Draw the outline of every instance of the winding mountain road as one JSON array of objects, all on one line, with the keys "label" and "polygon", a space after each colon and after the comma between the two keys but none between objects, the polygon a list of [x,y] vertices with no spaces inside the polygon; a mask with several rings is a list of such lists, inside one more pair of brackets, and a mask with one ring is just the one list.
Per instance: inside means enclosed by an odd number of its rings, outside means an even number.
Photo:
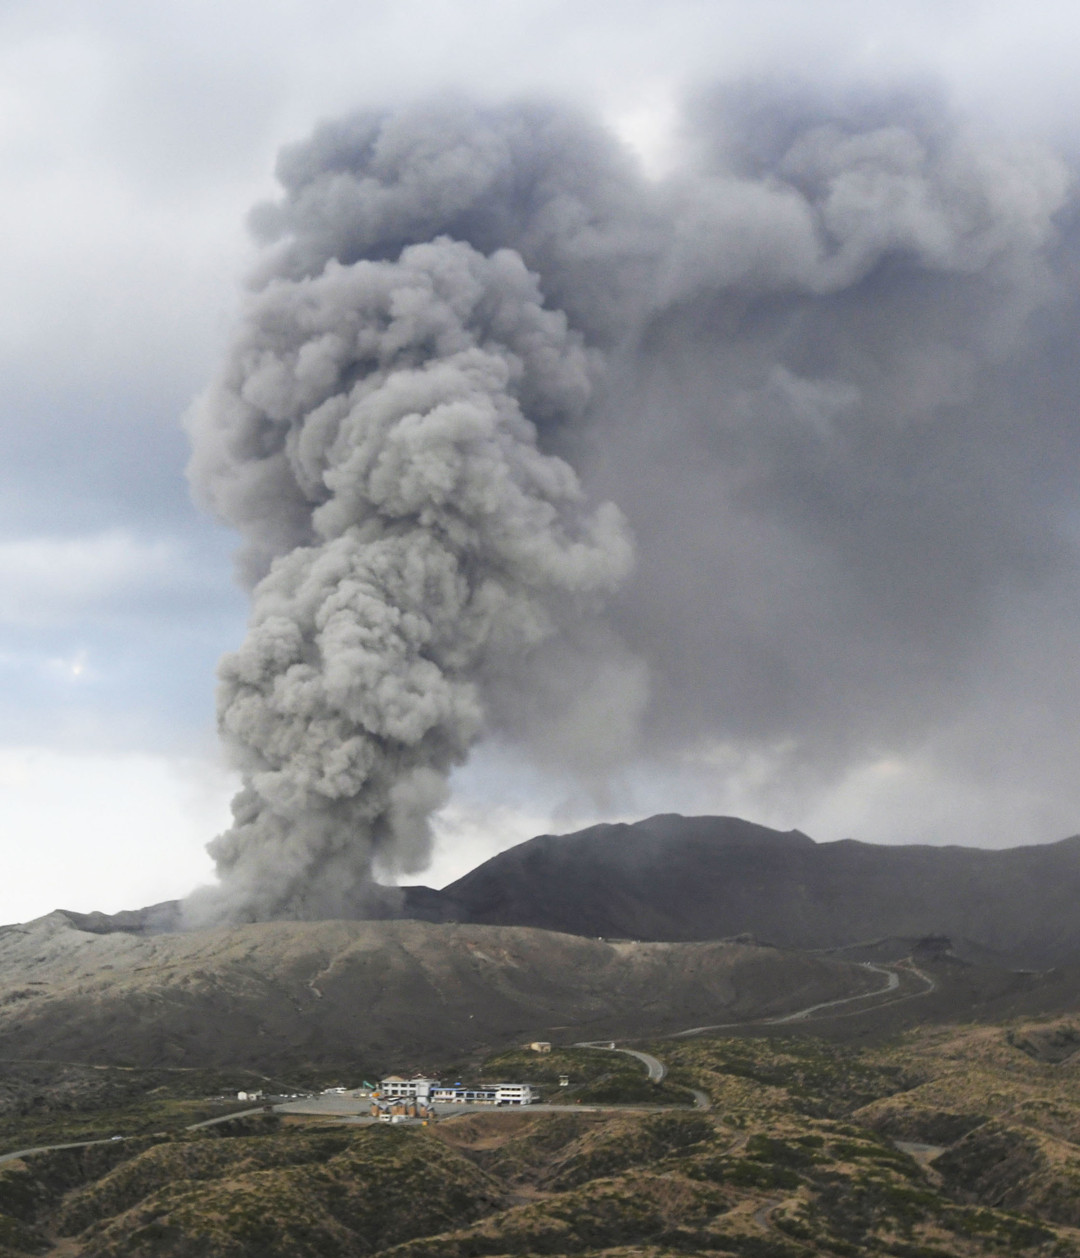
[{"label": "winding mountain road", "polygon": [[[844,1005],[873,1000],[878,1002],[838,1016],[847,1016],[879,1009],[891,1004],[928,995],[937,988],[936,981],[917,967],[911,957],[890,966],[869,962],[860,963],[866,968],[885,976],[886,982],[875,990],[816,1004],[778,1017],[766,1018],[700,1026],[673,1033],[663,1038],[684,1038],[712,1031],[747,1026],[773,1026],[811,1020],[815,1014]],[[924,990],[907,993],[890,1000],[878,999],[900,989],[901,971],[913,974],[924,983]]]},{"label": "winding mountain road", "polygon": [[594,1042],[576,1042],[573,1047],[619,1052],[634,1057],[644,1064],[647,1068],[649,1081],[656,1083],[662,1082],[667,1072],[667,1067],[656,1057],[642,1051],[617,1047],[612,1041],[598,1041]]},{"label": "winding mountain road", "polygon": [[[875,990],[815,1004],[778,1017],[696,1027],[668,1034],[665,1039],[683,1038],[717,1030],[755,1025],[776,1026],[811,1020],[815,1014],[852,1003],[877,999],[899,990],[901,983],[901,972],[912,974],[924,983],[923,990],[908,993],[838,1015],[843,1017],[878,1009],[896,1003],[928,995],[938,987],[936,981],[915,965],[913,958],[909,957],[890,966],[869,962],[860,963],[866,968],[884,976],[886,982]],[[573,1047],[618,1052],[634,1057],[646,1065],[650,1082],[661,1083],[668,1070],[658,1058],[643,1051],[620,1047],[613,1041],[576,1042]],[[695,1104],[698,1109],[709,1109],[711,1104],[707,1094],[694,1089]]]},{"label": "winding mountain road", "polygon": [[886,976],[886,984],[876,991],[819,1003],[790,1014],[765,1020],[770,1025],[779,1025],[807,1019],[820,1010],[867,999],[899,989],[900,977],[896,971],[870,962],[862,962],[865,968]]}]

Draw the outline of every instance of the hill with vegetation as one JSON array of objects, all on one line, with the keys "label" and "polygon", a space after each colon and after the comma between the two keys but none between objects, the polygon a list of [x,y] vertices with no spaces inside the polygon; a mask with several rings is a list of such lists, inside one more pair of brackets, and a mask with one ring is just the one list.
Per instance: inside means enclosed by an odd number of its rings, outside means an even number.
[{"label": "hill with vegetation", "polygon": [[[557,1049],[550,1059],[503,1053],[478,1067],[489,1075],[512,1067],[542,1076],[569,1071],[579,1092],[555,1111],[486,1111],[410,1128],[331,1126],[325,1120],[255,1116],[210,1129],[182,1130],[160,1107],[155,1117],[168,1128],[86,1148],[40,1153],[0,1165],[0,1258],[49,1253],[68,1258],[449,1258],[573,1255],[589,1258],[738,1255],[748,1258],[988,1258],[1011,1254],[1074,1258],[1080,1254],[1080,1022],[1060,1019],[917,1030],[872,1047],[837,1046],[812,1038],[696,1038],[648,1045],[668,1064],[673,1087],[707,1095],[709,1108],[678,1106],[638,1075],[648,1100],[592,1112],[583,1098],[639,1067],[629,1059],[588,1050]],[[120,1124],[128,1110],[148,1122],[147,1099],[117,1095],[99,1121]],[[81,1103],[68,1092],[75,1111],[54,1109],[56,1097],[24,1116],[38,1134],[49,1111],[68,1122]],[[17,1140],[19,1117],[8,1112],[5,1140]],[[189,1103],[165,1096],[158,1106]]]}]

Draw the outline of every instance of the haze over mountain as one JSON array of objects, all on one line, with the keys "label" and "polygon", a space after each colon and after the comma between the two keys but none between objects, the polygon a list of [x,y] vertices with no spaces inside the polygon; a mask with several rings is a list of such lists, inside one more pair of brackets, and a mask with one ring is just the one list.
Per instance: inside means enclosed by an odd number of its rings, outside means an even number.
[{"label": "haze over mountain", "polygon": [[642,1038],[711,1025],[744,1026],[812,1009],[812,1021],[784,1022],[784,1034],[802,1028],[841,1039],[887,1034],[913,1024],[1054,1012],[1075,1008],[1080,988],[1080,838],[1006,850],[816,842],[798,831],[778,832],[737,818],[661,815],[633,824],[603,825],[564,836],[541,835],[497,856],[441,891],[425,887],[386,888],[368,920],[280,921],[183,930],[180,904],[169,902],[115,915],[58,911],[30,923],[0,927],[0,1059],[211,1066],[234,1064],[265,1070],[323,1062],[425,1060],[525,1039]]},{"label": "haze over mountain", "polygon": [[1080,958],[1080,835],[1054,843],[999,850],[927,845],[880,846],[849,840],[820,844],[798,831],[780,832],[735,818],[661,815],[633,824],[601,825],[567,836],[542,835],[498,855],[439,892],[410,887],[406,912],[451,920],[530,926],[585,935],[656,940],[705,940],[748,933],[786,948],[832,948],[886,936],[918,936],[938,933],[979,944],[1012,964],[1042,968]]}]

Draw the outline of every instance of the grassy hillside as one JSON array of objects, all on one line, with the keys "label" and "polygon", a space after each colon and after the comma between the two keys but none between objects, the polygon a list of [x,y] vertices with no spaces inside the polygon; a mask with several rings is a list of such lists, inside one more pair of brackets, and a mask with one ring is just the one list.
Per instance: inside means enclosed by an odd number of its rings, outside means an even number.
[{"label": "grassy hillside", "polygon": [[[242,1120],[225,1128],[155,1134],[0,1164],[0,1258],[49,1253],[75,1258],[327,1258],[478,1258],[483,1255],[580,1255],[584,1258],[657,1258],[671,1254],[791,1258],[810,1255],[984,1258],[1009,1254],[1080,1258],[1080,1055],[1080,1023],[1061,1019],[987,1027],[935,1028],[869,1048],[840,1047],[809,1038],[667,1040],[649,1049],[668,1061],[672,1088],[707,1092],[712,1107],[587,1112],[572,1102],[558,1111],[483,1112],[415,1128],[331,1126],[317,1120]],[[562,1050],[531,1062],[535,1074],[569,1072],[583,1090],[639,1067],[633,1061],[580,1050]],[[487,1077],[523,1070],[530,1062],[513,1051],[483,1063]],[[639,1082],[654,1103],[665,1095],[639,1073]],[[39,1133],[49,1117],[49,1103],[33,1118]],[[63,1127],[79,1109],[55,1112]],[[132,1096],[127,1109],[138,1114],[145,1103]]]}]

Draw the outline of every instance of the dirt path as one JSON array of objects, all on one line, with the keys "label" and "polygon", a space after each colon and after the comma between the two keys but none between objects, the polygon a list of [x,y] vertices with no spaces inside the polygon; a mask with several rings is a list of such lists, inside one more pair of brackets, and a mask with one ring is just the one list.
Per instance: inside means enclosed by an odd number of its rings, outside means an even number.
[{"label": "dirt path", "polygon": [[[812,1020],[823,1011],[858,1002],[874,1001],[864,1007],[829,1016],[855,1016],[894,1004],[928,995],[938,987],[935,980],[917,967],[911,957],[890,966],[868,962],[861,963],[866,968],[885,976],[886,980],[882,986],[872,991],[815,1004],[791,1013],[774,1017],[700,1026],[669,1034],[661,1038],[673,1039],[690,1037],[713,1031],[751,1026],[777,1026]],[[924,989],[884,1000],[880,998],[898,990],[901,983],[901,972],[910,973],[923,982]]]}]

